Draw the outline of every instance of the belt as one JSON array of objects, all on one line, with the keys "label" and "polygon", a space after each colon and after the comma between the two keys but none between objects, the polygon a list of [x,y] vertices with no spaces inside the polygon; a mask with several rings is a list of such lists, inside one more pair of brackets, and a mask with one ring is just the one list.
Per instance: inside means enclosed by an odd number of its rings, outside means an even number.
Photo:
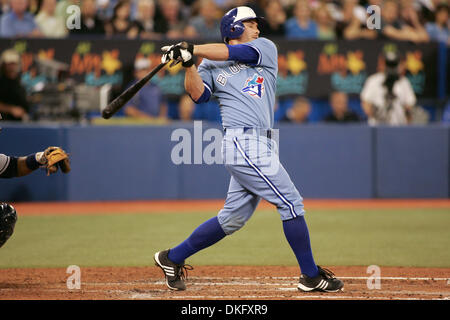
[{"label": "belt", "polygon": [[[265,129],[248,127],[245,127],[241,128],[229,128],[228,130],[232,132],[241,133],[254,134],[254,133],[256,129],[257,134],[261,136],[268,137],[266,138],[271,139],[272,137],[272,130],[270,129]],[[226,133],[227,132],[227,128],[224,128],[224,132]]]}]

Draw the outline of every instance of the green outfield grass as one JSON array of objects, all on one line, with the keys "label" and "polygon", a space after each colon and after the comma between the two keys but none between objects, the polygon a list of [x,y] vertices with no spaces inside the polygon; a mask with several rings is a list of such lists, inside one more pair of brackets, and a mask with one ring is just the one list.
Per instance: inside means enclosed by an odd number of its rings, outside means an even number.
[{"label": "green outfield grass", "polygon": [[[177,244],[188,236],[200,223],[216,214],[212,213],[186,213],[62,216],[19,216],[14,235],[0,250],[0,268],[23,267],[66,267],[70,265],[89,266],[140,266],[153,265],[153,253]],[[442,267],[450,267],[450,212],[446,209],[372,210],[311,210],[306,213],[316,263],[324,265],[360,265]],[[284,237],[278,212],[258,210],[244,228],[215,245],[200,252],[186,261],[193,265],[296,265],[296,260]]]}]

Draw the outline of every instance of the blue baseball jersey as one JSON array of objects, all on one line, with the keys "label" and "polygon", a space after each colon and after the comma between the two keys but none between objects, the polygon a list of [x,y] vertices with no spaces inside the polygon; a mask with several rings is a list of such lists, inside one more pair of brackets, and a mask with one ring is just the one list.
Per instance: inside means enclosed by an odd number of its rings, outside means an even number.
[{"label": "blue baseball jersey", "polygon": [[268,129],[273,127],[274,119],[274,110],[276,90],[276,84],[278,69],[278,57],[276,45],[268,39],[264,38],[259,38],[245,44],[255,49],[260,56],[256,65],[245,64],[238,61],[212,61],[205,58],[199,66],[198,70],[207,90],[218,99],[221,111],[222,123],[224,128],[238,128],[247,127]]}]

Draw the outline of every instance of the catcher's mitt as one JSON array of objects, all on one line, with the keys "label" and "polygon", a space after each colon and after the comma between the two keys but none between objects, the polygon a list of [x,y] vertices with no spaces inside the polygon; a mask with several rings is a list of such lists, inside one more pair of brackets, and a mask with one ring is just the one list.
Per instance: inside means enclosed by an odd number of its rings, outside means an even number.
[{"label": "catcher's mitt", "polygon": [[57,172],[58,168],[59,167],[63,173],[67,173],[71,170],[69,158],[68,154],[62,149],[58,147],[48,147],[44,152],[44,156],[47,161],[46,165],[47,171],[47,175],[49,175]]}]

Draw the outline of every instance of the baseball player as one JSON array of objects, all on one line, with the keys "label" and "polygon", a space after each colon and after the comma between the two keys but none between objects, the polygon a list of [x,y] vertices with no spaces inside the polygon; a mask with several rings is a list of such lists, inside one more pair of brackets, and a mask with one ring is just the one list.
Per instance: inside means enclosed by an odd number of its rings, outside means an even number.
[{"label": "baseball player", "polygon": [[[163,270],[168,288],[174,290],[185,290],[185,271],[189,265],[185,265],[185,259],[199,251],[212,245],[241,228],[252,215],[262,198],[275,205],[281,217],[284,233],[298,261],[301,273],[298,286],[300,291],[312,291],[335,292],[343,289],[343,282],[335,277],[332,272],[316,265],[311,248],[308,229],[304,217],[303,200],[278,158],[273,156],[276,152],[277,146],[272,137],[273,131],[275,95],[278,67],[277,48],[273,42],[265,38],[259,37],[258,23],[260,19],[250,7],[241,6],[228,11],[221,20],[221,34],[225,43],[194,45],[183,42],[175,45],[163,47],[163,63],[171,60],[180,61],[185,69],[185,89],[196,103],[206,102],[213,94],[219,101],[225,134],[222,143],[222,153],[226,169],[230,172],[231,176],[225,205],[218,215],[201,224],[186,240],[174,247],[154,254],[155,263]],[[197,70],[193,61],[194,56],[203,57],[202,61]]]},{"label": "baseball player", "polygon": [[[67,173],[71,170],[70,166],[69,157],[65,151],[58,147],[48,147],[46,150],[25,156],[21,157],[14,157],[5,155],[0,153],[0,178],[9,178],[25,176],[37,169],[41,167],[46,167],[47,171],[47,175],[49,175],[57,172],[59,167],[63,173]],[[3,246],[13,233],[15,224],[17,220],[17,216],[16,211],[12,205],[4,203],[0,203],[0,247]],[[2,118],[0,113],[0,115],[0,121]]]}]

